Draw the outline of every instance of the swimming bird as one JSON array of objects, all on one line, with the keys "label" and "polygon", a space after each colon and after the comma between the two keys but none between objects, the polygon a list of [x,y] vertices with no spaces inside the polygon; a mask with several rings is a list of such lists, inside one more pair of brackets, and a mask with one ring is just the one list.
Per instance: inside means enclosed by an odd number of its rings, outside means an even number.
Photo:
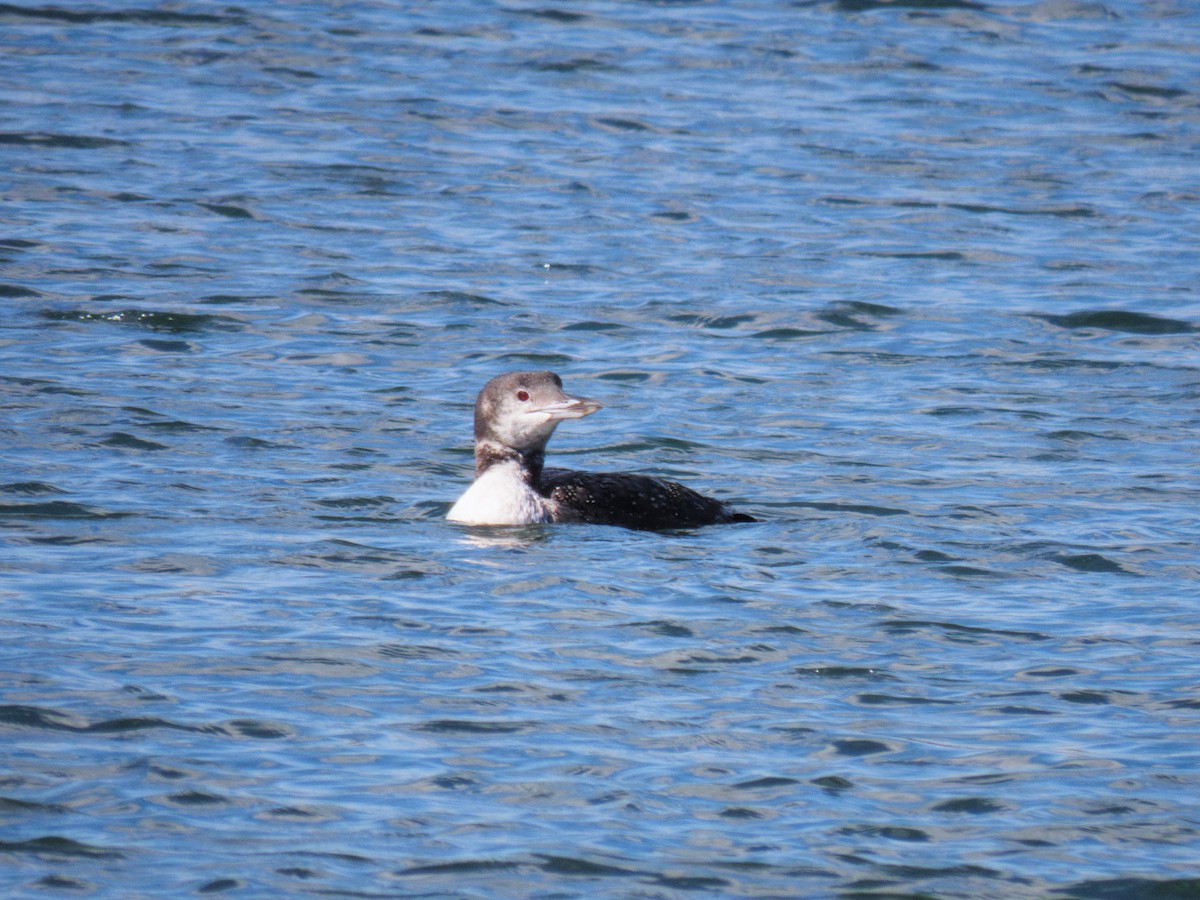
[{"label": "swimming bird", "polygon": [[479,393],[474,410],[475,480],[447,514],[449,520],[471,525],[515,525],[570,522],[613,525],[642,530],[662,530],[732,522],[751,522],[756,520],[676,482],[644,475],[625,473],[594,473],[544,467],[545,447],[559,422],[587,416],[602,408],[598,401],[566,395],[559,375],[549,371],[507,373],[492,378]]}]

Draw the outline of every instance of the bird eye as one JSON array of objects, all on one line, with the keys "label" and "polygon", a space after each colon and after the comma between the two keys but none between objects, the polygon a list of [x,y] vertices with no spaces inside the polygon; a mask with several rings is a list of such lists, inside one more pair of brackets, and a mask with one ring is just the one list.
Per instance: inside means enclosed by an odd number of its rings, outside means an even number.
[{"label": "bird eye", "polygon": [[528,401],[530,396],[528,392],[524,390],[519,390],[516,394],[517,399],[522,402]]}]

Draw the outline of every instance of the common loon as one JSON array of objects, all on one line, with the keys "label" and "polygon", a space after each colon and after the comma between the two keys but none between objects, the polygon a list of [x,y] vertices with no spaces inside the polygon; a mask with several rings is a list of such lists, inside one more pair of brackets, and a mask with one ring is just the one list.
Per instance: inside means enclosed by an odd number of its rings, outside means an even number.
[{"label": "common loon", "polygon": [[676,482],[638,474],[582,472],[544,467],[545,446],[560,421],[588,416],[602,407],[594,400],[569,396],[563,391],[561,377],[550,371],[505,373],[490,380],[479,393],[474,411],[475,481],[447,513],[450,520],[472,525],[518,525],[547,522],[570,522],[613,525],[642,530],[662,530],[722,523],[755,521],[751,516],[735,512],[718,500],[706,497]]}]

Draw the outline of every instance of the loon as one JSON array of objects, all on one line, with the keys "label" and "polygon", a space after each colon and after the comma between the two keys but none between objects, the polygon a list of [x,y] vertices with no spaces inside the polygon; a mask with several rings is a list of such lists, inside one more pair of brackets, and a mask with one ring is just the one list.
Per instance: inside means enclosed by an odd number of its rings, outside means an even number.
[{"label": "loon", "polygon": [[470,525],[521,525],[537,523],[580,523],[614,525],[640,530],[663,530],[723,523],[755,521],[751,516],[735,512],[719,500],[707,497],[675,482],[639,474],[583,472],[544,467],[545,447],[560,421],[585,417],[603,408],[598,401],[566,395],[559,375],[549,371],[507,373],[492,378],[479,393],[474,411],[475,480],[448,512],[448,520]]}]

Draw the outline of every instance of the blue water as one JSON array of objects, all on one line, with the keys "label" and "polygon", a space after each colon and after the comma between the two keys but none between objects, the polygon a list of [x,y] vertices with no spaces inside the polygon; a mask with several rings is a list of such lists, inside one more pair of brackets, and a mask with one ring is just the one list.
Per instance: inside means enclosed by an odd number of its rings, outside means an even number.
[{"label": "blue water", "polygon": [[[1200,220],[1200,6],[1180,1],[644,3],[97,2],[0,5],[0,635],[0,893],[13,896],[726,897],[1174,898],[1200,892],[1200,308],[1196,265]],[[550,464],[672,476],[757,516],[759,523],[660,535],[589,526],[467,530],[443,518],[471,477],[471,403],[484,380],[514,368],[550,368],[606,409],[558,429]]]}]

